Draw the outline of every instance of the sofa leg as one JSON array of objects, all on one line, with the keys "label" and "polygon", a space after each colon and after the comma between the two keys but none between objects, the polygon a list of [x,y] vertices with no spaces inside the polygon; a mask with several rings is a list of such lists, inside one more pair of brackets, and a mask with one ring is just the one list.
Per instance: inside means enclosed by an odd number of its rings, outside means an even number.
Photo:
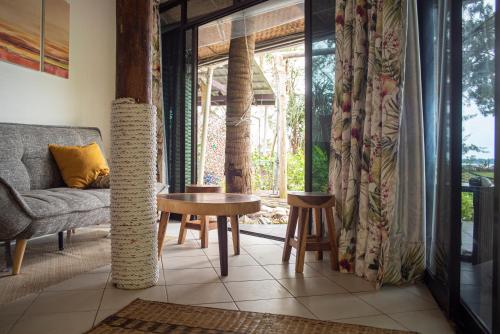
[{"label": "sofa leg", "polygon": [[27,241],[27,239],[17,239],[16,242],[14,256],[13,261],[12,274],[15,275],[19,274],[24,255],[26,247]]},{"label": "sofa leg", "polygon": [[64,250],[64,232],[58,232],[58,243],[59,249],[60,251]]}]

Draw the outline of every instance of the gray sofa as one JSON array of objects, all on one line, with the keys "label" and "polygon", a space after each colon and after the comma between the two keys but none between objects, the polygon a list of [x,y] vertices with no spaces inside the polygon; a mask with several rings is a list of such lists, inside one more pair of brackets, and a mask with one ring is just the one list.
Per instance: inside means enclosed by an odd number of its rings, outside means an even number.
[{"label": "gray sofa", "polygon": [[65,127],[0,123],[0,241],[4,241],[7,248],[10,248],[10,242],[16,239],[16,245],[12,263],[12,269],[13,275],[19,273],[27,241],[31,238],[51,234],[60,233],[60,249],[62,245],[62,232],[80,227],[110,222],[110,189],[89,189],[83,190],[67,188],[63,181],[57,166],[48,148],[48,144],[73,145],[84,145],[94,141],[98,143],[103,151],[101,135],[98,128]]}]

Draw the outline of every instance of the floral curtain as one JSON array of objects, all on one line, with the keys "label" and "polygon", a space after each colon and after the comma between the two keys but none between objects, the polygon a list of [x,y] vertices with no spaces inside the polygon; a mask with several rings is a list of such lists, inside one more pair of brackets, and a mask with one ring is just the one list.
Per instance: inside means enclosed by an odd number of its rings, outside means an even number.
[{"label": "floral curtain", "polygon": [[407,2],[403,0],[336,0],[336,84],[332,126],[330,172],[330,191],[336,196],[335,221],[340,230],[339,243],[339,263],[341,272],[353,272],[381,286],[384,282],[398,283],[414,280],[420,273],[420,269],[403,275],[402,271],[407,262],[411,263],[414,256],[421,257],[420,250],[411,255],[404,238],[406,231],[401,220],[396,223],[395,207],[397,202],[399,141],[401,116],[403,107],[403,93],[406,35]]},{"label": "floral curtain", "polygon": [[157,114],[157,182],[166,182],[165,178],[164,157],[164,137],[163,114],[163,97],[162,82],[161,59],[161,38],[160,34],[161,32],[159,8],[160,0],[153,0],[153,18],[152,41],[152,103],[156,106]]}]

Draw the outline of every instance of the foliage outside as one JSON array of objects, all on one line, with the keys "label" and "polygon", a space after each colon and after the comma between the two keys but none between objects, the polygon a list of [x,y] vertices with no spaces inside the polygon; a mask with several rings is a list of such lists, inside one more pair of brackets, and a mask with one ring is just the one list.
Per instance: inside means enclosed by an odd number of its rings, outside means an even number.
[{"label": "foliage outside", "polygon": [[469,192],[462,192],[461,201],[462,201],[461,206],[461,215],[462,221],[473,221],[473,215],[474,211],[473,206],[473,194]]},{"label": "foliage outside", "polygon": [[[258,151],[254,151],[252,155],[253,177],[252,183],[254,191],[263,190],[269,190],[274,188],[274,175],[275,155],[259,155]],[[288,186],[288,190],[293,191],[304,191],[304,152],[301,150],[296,153],[288,152],[287,176]]]}]

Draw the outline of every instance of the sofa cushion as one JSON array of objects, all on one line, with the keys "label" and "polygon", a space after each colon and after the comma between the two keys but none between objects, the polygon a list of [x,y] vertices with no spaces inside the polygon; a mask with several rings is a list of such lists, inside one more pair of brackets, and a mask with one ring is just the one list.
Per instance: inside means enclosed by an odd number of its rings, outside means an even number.
[{"label": "sofa cushion", "polygon": [[26,191],[36,189],[47,189],[65,186],[58,168],[48,148],[48,144],[71,145],[85,145],[91,142],[96,142],[103,150],[103,146],[99,130],[94,128],[66,127],[52,126],[0,123],[0,176],[14,188],[18,191]]},{"label": "sofa cushion", "polygon": [[84,189],[94,182],[99,175],[109,175],[109,168],[107,162],[98,144],[94,142],[81,146],[76,145],[69,146],[49,144],[49,149],[55,159],[64,181],[68,187],[75,188]]},{"label": "sofa cushion", "polygon": [[105,208],[110,206],[110,189],[89,189],[85,190],[69,188],[63,188],[54,188],[42,190],[35,190],[20,192],[22,198],[30,212],[31,215],[37,219],[66,214],[73,212],[82,212],[89,211],[101,208]]}]

